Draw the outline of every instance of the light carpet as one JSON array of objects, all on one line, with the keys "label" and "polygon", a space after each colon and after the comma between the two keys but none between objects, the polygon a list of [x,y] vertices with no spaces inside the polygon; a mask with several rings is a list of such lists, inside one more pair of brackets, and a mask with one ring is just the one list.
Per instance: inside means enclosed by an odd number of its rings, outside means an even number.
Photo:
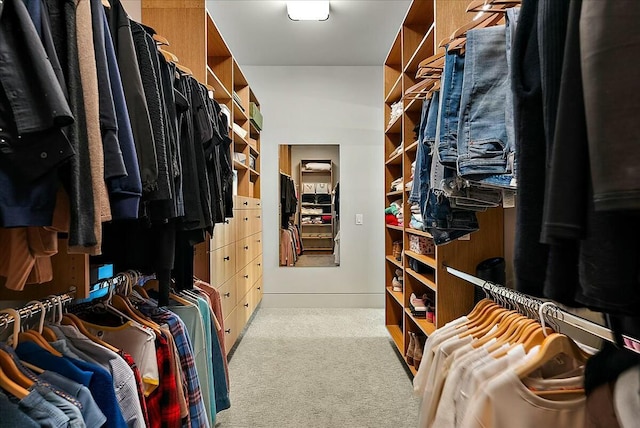
[{"label": "light carpet", "polygon": [[223,428],[394,428],[413,427],[417,425],[418,399],[413,397],[411,382],[393,346],[384,326],[384,313],[382,309],[288,309],[260,308],[230,359],[231,408],[218,414],[216,427]]},{"label": "light carpet", "polygon": [[331,254],[332,255],[310,255],[306,254],[300,256],[296,262],[295,267],[335,267],[335,256]]}]

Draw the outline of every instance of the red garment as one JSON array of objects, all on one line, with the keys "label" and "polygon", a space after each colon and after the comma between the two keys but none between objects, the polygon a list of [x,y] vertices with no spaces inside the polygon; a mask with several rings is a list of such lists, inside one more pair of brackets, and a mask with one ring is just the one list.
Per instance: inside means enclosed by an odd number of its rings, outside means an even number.
[{"label": "red garment", "polygon": [[146,401],[149,415],[149,427],[174,428],[179,428],[182,426],[180,406],[178,402],[177,384],[176,384],[174,368],[171,357],[171,350],[166,339],[161,335],[156,334],[156,356],[159,370],[160,384],[149,396]]},{"label": "red garment", "polygon": [[139,369],[138,369],[132,356],[124,351],[120,351],[119,354],[130,367],[132,369],[136,383],[139,401],[140,401],[142,411],[144,418],[145,424],[148,428],[150,426],[149,421],[149,416],[145,398],[144,393],[142,380]]},{"label": "red garment", "polygon": [[386,214],[385,217],[386,224],[391,225],[400,225],[396,216],[392,214]]}]

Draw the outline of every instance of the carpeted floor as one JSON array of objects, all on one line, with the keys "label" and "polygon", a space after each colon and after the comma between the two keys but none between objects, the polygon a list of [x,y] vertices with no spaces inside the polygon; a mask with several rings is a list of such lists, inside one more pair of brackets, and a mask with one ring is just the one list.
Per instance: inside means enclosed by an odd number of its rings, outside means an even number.
[{"label": "carpeted floor", "polygon": [[216,428],[397,428],[417,426],[418,401],[412,394],[411,382],[391,343],[384,325],[383,309],[288,309],[260,308],[230,360],[231,408],[218,414]]},{"label": "carpeted floor", "polygon": [[295,265],[297,267],[336,267],[334,254],[328,255],[322,255],[304,254],[299,257]]}]

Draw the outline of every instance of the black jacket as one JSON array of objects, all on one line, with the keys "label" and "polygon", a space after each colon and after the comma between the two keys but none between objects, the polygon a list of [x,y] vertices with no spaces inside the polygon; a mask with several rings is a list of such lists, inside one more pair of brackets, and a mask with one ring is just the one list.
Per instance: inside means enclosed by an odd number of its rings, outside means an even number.
[{"label": "black jacket", "polygon": [[109,23],[119,65],[129,114],[137,152],[143,191],[147,193],[157,188],[158,174],[158,167],[151,121],[139,70],[129,19],[120,0],[110,0],[111,7],[107,12]]}]

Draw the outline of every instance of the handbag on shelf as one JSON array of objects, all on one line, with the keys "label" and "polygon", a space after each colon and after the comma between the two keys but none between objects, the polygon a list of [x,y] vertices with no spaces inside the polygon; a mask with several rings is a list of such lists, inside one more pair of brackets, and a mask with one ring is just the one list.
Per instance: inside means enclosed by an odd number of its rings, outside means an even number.
[{"label": "handbag on shelf", "polygon": [[414,252],[421,255],[431,255],[435,253],[435,246],[432,240],[427,237],[423,236],[413,235],[409,235],[409,247],[410,251]]}]

